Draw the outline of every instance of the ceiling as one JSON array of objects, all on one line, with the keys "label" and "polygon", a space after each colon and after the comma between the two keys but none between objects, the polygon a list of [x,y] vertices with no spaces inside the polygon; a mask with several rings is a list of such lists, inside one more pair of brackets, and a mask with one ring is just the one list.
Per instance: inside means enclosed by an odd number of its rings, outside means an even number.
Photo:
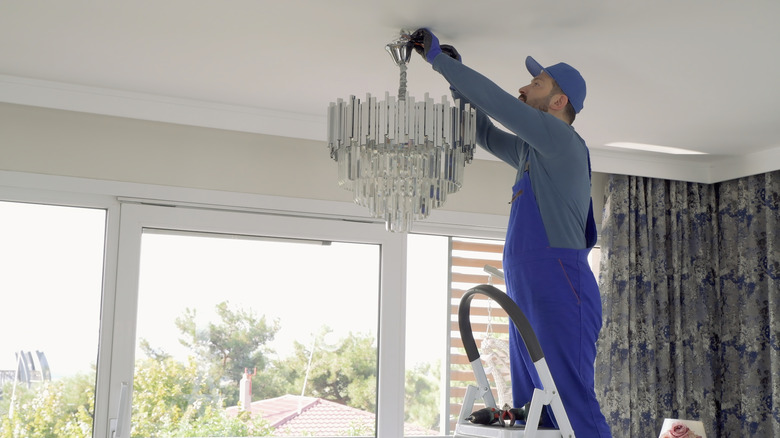
[{"label": "ceiling", "polygon": [[[523,66],[526,54],[546,65],[564,61],[576,66],[587,80],[588,98],[574,125],[592,149],[594,170],[709,182],[780,169],[780,55],[779,0],[713,2],[709,0],[593,1],[568,0],[555,2],[434,0],[389,2],[336,0],[230,1],[183,0],[116,2],[37,2],[7,0],[0,3],[0,102],[23,104],[318,140],[325,140],[325,111],[329,102],[352,95],[398,93],[398,70],[383,48],[403,30],[429,26],[443,42],[456,46],[465,62],[513,94],[531,78]],[[417,98],[428,92],[437,99],[449,92],[446,82],[415,53],[409,66],[408,89]],[[620,150],[606,145],[613,142],[634,142],[681,148],[708,153],[684,156]]]}]

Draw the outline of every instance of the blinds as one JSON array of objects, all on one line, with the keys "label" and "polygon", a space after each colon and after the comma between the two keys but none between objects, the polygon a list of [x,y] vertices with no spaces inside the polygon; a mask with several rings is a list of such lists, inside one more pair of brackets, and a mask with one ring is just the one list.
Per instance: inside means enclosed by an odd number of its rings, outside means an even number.
[{"label": "blinds", "polygon": [[[449,338],[450,344],[448,401],[449,399],[449,426],[452,431],[461,409],[467,386],[476,384],[472,368],[465,353],[458,326],[458,309],[461,297],[472,287],[482,284],[492,284],[505,292],[505,286],[503,280],[490,275],[483,268],[488,265],[502,270],[503,241],[456,238],[452,238],[450,248],[450,265],[451,275],[449,288],[450,296],[450,323]],[[490,367],[491,363],[486,363],[487,356],[482,347],[485,339],[500,340],[507,340],[509,327],[507,314],[498,304],[481,295],[476,295],[471,304],[470,318],[473,334],[479,348],[484,367],[498,404],[500,398],[496,389],[497,383]],[[507,369],[495,371],[509,384],[508,363]],[[475,405],[474,410],[484,406]]]}]

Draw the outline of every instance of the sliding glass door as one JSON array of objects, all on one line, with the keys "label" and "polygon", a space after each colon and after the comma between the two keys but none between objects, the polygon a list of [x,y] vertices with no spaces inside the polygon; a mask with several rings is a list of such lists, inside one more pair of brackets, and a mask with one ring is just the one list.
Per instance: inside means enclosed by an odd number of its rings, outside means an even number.
[{"label": "sliding glass door", "polygon": [[125,204],[122,208],[118,281],[116,328],[127,327],[126,333],[115,333],[114,359],[116,378],[112,377],[114,429],[119,437],[176,436],[376,436],[378,424],[383,431],[401,430],[404,410],[397,389],[403,386],[402,329],[399,333],[397,321],[403,316],[404,281],[402,276],[404,236],[387,233],[377,225],[245,213]]}]

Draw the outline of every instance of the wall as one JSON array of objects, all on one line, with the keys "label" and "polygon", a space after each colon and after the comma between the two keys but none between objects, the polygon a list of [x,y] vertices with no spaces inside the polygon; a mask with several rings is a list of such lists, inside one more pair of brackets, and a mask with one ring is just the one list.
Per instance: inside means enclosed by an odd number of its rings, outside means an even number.
[{"label": "wall", "polygon": [[[351,202],[350,194],[336,185],[336,167],[325,144],[317,141],[196,127],[18,105],[0,103],[0,170],[149,184],[344,202]],[[464,186],[461,191],[449,198],[444,209],[451,211],[508,215],[509,188],[514,180],[514,170],[498,161],[475,160],[467,166]],[[594,174],[594,212],[599,223],[603,194],[604,174]]]}]

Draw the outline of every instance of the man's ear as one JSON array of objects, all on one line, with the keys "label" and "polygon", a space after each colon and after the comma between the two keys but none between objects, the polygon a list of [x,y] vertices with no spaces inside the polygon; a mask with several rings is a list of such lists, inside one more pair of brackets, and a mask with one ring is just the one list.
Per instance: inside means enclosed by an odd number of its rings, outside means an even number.
[{"label": "man's ear", "polygon": [[549,108],[554,110],[561,111],[565,108],[568,103],[568,97],[564,94],[554,94],[551,98]]}]

